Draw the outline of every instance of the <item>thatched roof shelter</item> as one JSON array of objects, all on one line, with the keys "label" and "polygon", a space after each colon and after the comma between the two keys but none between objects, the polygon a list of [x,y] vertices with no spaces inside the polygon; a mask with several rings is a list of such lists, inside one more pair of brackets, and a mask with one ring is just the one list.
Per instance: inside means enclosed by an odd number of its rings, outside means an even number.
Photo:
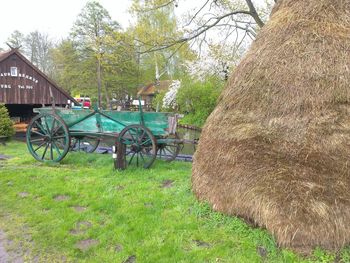
[{"label": "thatched roof shelter", "polygon": [[250,50],[232,75],[220,98],[218,105],[208,119],[201,136],[198,148],[194,158],[192,184],[194,192],[200,200],[208,201],[214,209],[228,214],[241,216],[262,227],[266,227],[275,237],[279,245],[300,251],[307,252],[318,246],[328,249],[338,249],[350,243],[350,53],[350,0],[337,1],[333,0],[279,0],[274,9],[270,21],[264,26]]},{"label": "thatched roof shelter", "polygon": [[154,83],[152,83],[140,88],[138,91],[137,96],[154,96],[161,91],[165,91],[168,90],[172,82],[172,80],[164,80]]}]

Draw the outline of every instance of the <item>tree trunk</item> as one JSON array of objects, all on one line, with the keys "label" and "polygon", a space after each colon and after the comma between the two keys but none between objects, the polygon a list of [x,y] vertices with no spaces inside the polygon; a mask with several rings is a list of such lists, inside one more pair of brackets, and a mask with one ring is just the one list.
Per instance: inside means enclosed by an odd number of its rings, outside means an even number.
[{"label": "tree trunk", "polygon": [[97,61],[97,76],[98,92],[98,107],[100,110],[101,106],[102,99],[101,96],[101,55],[99,54]]},{"label": "tree trunk", "polygon": [[110,109],[110,110],[112,109],[109,96],[107,86],[108,85],[104,85],[105,92],[106,104],[106,108]]}]

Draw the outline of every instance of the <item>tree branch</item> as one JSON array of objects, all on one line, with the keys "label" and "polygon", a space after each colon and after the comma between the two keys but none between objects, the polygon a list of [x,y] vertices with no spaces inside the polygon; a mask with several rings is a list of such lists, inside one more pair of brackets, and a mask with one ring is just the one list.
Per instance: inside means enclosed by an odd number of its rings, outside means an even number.
[{"label": "tree branch", "polygon": [[186,26],[190,25],[197,16],[204,8],[208,3],[210,0],[206,0],[206,1],[202,6],[190,20],[185,26]]},{"label": "tree branch", "polygon": [[176,0],[171,0],[167,2],[158,6],[155,6],[155,7],[144,10],[142,11],[147,12],[148,12],[156,10],[167,6],[175,2],[175,6],[176,4]]},{"label": "tree branch", "polygon": [[263,27],[264,25],[264,23],[259,16],[254,5],[251,0],[246,0],[246,2],[249,8],[250,14],[259,26],[259,27]]},{"label": "tree branch", "polygon": [[251,15],[249,11],[241,10],[236,10],[238,11],[233,11],[231,12],[215,18],[215,22],[212,23],[208,25],[206,25],[198,29],[196,33],[190,36],[181,38],[178,40],[174,41],[171,43],[165,44],[161,46],[157,47],[153,47],[145,51],[140,52],[140,54],[141,54],[158,51],[166,49],[174,46],[178,44],[192,40],[209,30],[209,29],[214,27],[219,24],[221,20],[230,16],[241,14]]}]

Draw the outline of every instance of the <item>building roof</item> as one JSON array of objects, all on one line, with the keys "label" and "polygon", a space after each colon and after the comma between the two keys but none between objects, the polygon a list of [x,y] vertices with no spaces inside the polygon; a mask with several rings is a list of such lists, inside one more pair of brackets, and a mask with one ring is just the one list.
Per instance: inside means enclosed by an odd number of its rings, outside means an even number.
[{"label": "building roof", "polygon": [[9,56],[11,52],[11,50],[9,51],[0,51],[0,62]]},{"label": "building roof", "polygon": [[160,92],[161,91],[168,90],[172,82],[172,80],[162,80],[157,83],[152,83],[139,89],[138,93],[136,94],[139,96],[151,96],[156,94]]},{"label": "building roof", "polygon": [[29,61],[25,56],[21,54],[18,48],[14,48],[8,51],[0,52],[0,63],[6,59],[13,54],[15,54],[19,57],[30,67],[45,79],[55,88],[63,94],[73,102],[77,104],[79,103],[68,93],[68,92],[61,88],[50,78],[38,68]]}]

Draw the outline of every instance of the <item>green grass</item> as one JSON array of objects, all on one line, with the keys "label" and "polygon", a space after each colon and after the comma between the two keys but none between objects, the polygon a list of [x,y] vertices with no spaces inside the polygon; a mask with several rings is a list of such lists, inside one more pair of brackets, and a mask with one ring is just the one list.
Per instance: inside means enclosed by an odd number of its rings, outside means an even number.
[{"label": "green grass", "polygon": [[[153,167],[148,170],[132,168],[122,172],[114,171],[110,155],[75,153],[69,153],[60,164],[43,164],[36,161],[28,154],[24,143],[12,142],[5,147],[0,145],[0,153],[15,157],[0,164],[0,227],[13,242],[12,247],[25,251],[31,251],[26,256],[29,263],[34,258],[43,262],[123,262],[132,255],[136,256],[136,262],[310,262],[333,262],[336,256],[317,249],[309,259],[302,258],[287,250],[278,249],[272,237],[264,230],[252,228],[239,219],[225,216],[212,211],[208,205],[197,202],[191,191],[191,164],[180,162],[167,163],[162,161],[156,161]],[[85,251],[77,248],[77,243],[85,239],[93,239],[99,242]],[[71,230],[76,229],[79,222],[90,222],[92,227],[81,226],[82,231],[74,235]],[[350,255],[347,249],[341,253],[342,262],[348,262]],[[173,180],[173,186],[169,188],[161,188],[163,180]],[[84,206],[87,210],[80,212],[74,211],[73,206]],[[262,257],[258,251],[259,246],[267,251],[267,257]],[[61,195],[69,196],[67,200],[56,201],[55,197]],[[123,249],[116,250],[117,245]],[[23,197],[20,193],[29,194]]]}]

